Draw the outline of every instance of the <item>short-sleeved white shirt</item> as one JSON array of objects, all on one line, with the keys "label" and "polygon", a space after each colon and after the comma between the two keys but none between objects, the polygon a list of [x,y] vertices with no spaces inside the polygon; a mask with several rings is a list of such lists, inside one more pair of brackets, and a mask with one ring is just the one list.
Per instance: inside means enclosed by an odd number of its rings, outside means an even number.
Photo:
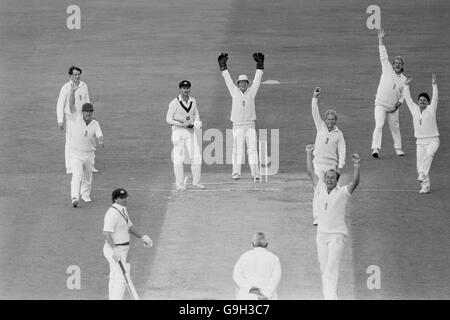
[{"label": "short-sleeved white shirt", "polygon": [[104,224],[103,231],[110,232],[112,233],[112,238],[115,244],[125,243],[130,241],[129,228],[133,225],[129,216],[127,210],[124,206],[114,203],[108,210],[105,215],[104,220]]},{"label": "short-sleeved white shirt", "polygon": [[345,223],[346,207],[348,199],[351,195],[348,190],[348,185],[340,187],[338,184],[328,195],[326,184],[319,179],[316,188],[317,195],[318,225],[318,232],[325,233],[341,233],[347,236],[347,228]]},{"label": "short-sleeved white shirt", "polygon": [[81,152],[91,152],[96,150],[96,142],[95,138],[103,137],[102,131],[98,122],[93,119],[87,126],[82,114],[77,113],[75,119],[69,120],[73,123],[71,131],[70,148],[73,150]]}]

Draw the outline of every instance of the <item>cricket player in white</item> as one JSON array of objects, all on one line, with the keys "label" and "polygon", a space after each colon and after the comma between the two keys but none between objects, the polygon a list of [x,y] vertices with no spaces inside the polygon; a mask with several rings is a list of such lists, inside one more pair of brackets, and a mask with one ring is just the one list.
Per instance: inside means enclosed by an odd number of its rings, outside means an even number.
[{"label": "cricket player in white", "polygon": [[338,186],[339,174],[336,170],[332,169],[326,172],[325,181],[322,181],[314,172],[312,160],[312,153],[314,149],[314,145],[308,145],[306,149],[307,159],[307,171],[315,188],[319,191],[317,205],[318,203],[318,226],[316,240],[318,257],[322,278],[322,291],[326,300],[333,300],[337,299],[337,290],[339,274],[339,265],[348,232],[345,222],[346,209],[347,201],[359,183],[360,175],[360,158],[358,154],[353,154],[352,159],[354,166],[353,179],[348,185],[342,186]]},{"label": "cricket player in white", "polygon": [[73,102],[74,98],[74,93],[77,89],[75,83],[71,84],[70,107],[71,114],[66,118],[71,127],[71,135],[69,147],[69,152],[70,166],[72,171],[71,188],[71,197],[73,207],[77,207],[79,203],[79,195],[86,202],[92,202],[90,196],[92,185],[92,170],[94,162],[97,140],[99,145],[102,149],[104,145],[104,140],[102,131],[98,122],[92,118],[94,110],[93,105],[89,103],[85,103],[82,107],[82,114],[78,113]]},{"label": "cricket player in white", "polygon": [[191,163],[191,169],[193,180],[192,187],[199,189],[205,189],[206,187],[200,183],[202,158],[201,151],[201,131],[202,125],[197,107],[196,99],[190,96],[191,82],[184,80],[179,83],[180,94],[170,102],[166,118],[167,123],[171,124],[172,130],[172,135],[171,139],[173,144],[172,158],[177,190],[185,190],[184,171],[185,149],[187,150]]},{"label": "cricket player in white", "polygon": [[66,173],[68,174],[72,173],[70,166],[69,153],[69,149],[71,134],[71,123],[68,119],[72,118],[69,103],[69,99],[71,92],[72,85],[75,85],[77,89],[74,95],[76,111],[81,114],[82,104],[90,102],[89,94],[87,84],[80,80],[82,71],[79,67],[71,66],[68,70],[70,81],[63,85],[60,91],[56,109],[58,126],[60,130],[64,130],[64,118],[66,121],[66,132],[65,155],[65,159]]},{"label": "cricket player in white", "polygon": [[112,205],[105,214],[103,232],[105,239],[105,243],[103,249],[103,253],[109,264],[110,270],[108,287],[110,300],[122,300],[125,292],[126,284],[125,278],[118,262],[121,261],[128,275],[130,273],[130,265],[127,261],[127,255],[129,250],[130,240],[130,233],[143,241],[145,247],[150,247],[154,245],[151,239],[148,235],[142,236],[133,224],[130,218],[126,207],[127,205],[128,194],[126,190],[122,188],[118,188],[112,192]]},{"label": "cricket player in white", "polygon": [[[325,122],[320,116],[318,105],[318,97],[321,93],[321,89],[317,86],[314,91],[311,106],[312,104],[312,115],[317,132],[315,142],[315,146],[313,154],[314,158],[313,162],[315,174],[323,181],[326,173],[328,170],[333,169],[342,174],[345,163],[346,151],[346,146],[343,134],[336,125],[337,119],[337,114],[335,110],[327,110],[324,114]],[[313,224],[318,225],[318,211],[316,202],[318,198],[318,190],[314,189],[313,208]]]},{"label": "cricket player in white", "polygon": [[258,164],[257,135],[255,127],[256,114],[255,111],[255,98],[260,86],[264,67],[264,55],[258,52],[252,55],[257,64],[254,78],[251,87],[247,75],[239,75],[237,82],[237,87],[234,83],[227,69],[228,54],[221,53],[218,58],[219,66],[232,99],[232,107],[230,120],[233,122],[233,148],[232,163],[233,165],[232,178],[238,180],[241,174],[241,166],[244,153],[244,140],[247,146],[247,151],[251,174],[253,179],[259,180],[260,176]]},{"label": "cricket player in white", "polygon": [[417,165],[418,179],[421,183],[421,188],[419,193],[430,193],[430,181],[429,172],[434,156],[438,149],[440,144],[439,133],[436,120],[436,114],[438,102],[438,89],[436,80],[436,76],[433,72],[432,77],[432,90],[433,90],[431,102],[428,94],[424,92],[418,95],[418,105],[414,103],[410,95],[409,84],[412,80],[411,76],[407,78],[404,91],[405,91],[405,100],[412,115],[414,128],[414,134],[416,138],[417,154]]},{"label": "cricket player in white", "polygon": [[403,74],[404,68],[404,59],[400,56],[394,57],[392,66],[389,60],[386,48],[383,42],[384,32],[382,28],[378,32],[380,61],[382,68],[382,72],[376,96],[374,113],[375,121],[375,128],[373,132],[372,143],[372,156],[378,159],[381,148],[382,140],[382,132],[385,120],[387,117],[393,139],[395,151],[397,156],[405,156],[402,149],[401,136],[399,124],[399,113],[398,109],[404,101],[403,88],[406,78]]},{"label": "cricket player in white", "polygon": [[279,259],[275,254],[267,250],[268,242],[263,232],[259,232],[254,234],[252,243],[253,249],[248,251],[241,256],[234,267],[233,274],[233,279],[239,288],[237,292],[237,300],[256,300],[277,299],[277,295],[276,290],[281,278],[281,267]]}]

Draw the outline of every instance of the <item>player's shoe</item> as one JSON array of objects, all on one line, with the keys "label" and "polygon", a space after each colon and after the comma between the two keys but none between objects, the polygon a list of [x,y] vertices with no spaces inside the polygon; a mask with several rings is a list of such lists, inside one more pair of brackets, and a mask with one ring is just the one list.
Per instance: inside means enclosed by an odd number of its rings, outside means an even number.
[{"label": "player's shoe", "polygon": [[75,208],[78,206],[79,202],[77,198],[73,198],[72,201],[72,206]]},{"label": "player's shoe", "polygon": [[379,158],[379,154],[380,150],[378,148],[374,148],[372,151],[372,157],[377,158]]},{"label": "player's shoe", "polygon": [[81,197],[84,202],[92,202],[92,200],[89,196],[87,197]]},{"label": "player's shoe", "polygon": [[318,219],[314,219],[313,224],[314,226],[318,226]]},{"label": "player's shoe", "polygon": [[205,189],[207,188],[203,185],[199,183],[194,184],[193,185],[192,184],[193,188],[198,189]]},{"label": "player's shoe", "polygon": [[94,167],[92,167],[92,171],[93,173],[97,173],[100,171]]},{"label": "player's shoe", "polygon": [[426,194],[430,193],[430,188],[428,187],[422,187],[420,191],[418,192],[421,194]]},{"label": "player's shoe", "polygon": [[176,185],[176,190],[181,191],[182,191],[186,190],[186,186],[184,185]]},{"label": "player's shoe", "polygon": [[240,179],[240,175],[237,173],[233,173],[232,175],[232,179],[235,180],[239,180]]},{"label": "player's shoe", "polygon": [[400,156],[405,156],[405,154],[403,150],[401,149],[395,149],[396,155],[402,157]]}]

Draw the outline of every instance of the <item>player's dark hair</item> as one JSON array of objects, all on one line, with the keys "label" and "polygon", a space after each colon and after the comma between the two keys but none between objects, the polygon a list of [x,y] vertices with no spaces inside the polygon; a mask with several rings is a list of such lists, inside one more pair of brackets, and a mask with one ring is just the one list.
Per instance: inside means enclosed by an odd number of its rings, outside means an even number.
[{"label": "player's dark hair", "polygon": [[76,70],[80,72],[81,75],[82,71],[81,68],[80,68],[76,66],[71,66],[68,71],[68,74],[71,75],[72,75],[74,70]]},{"label": "player's dark hair", "polygon": [[421,93],[420,93],[418,97],[419,100],[421,97],[425,97],[427,100],[429,104],[431,100],[429,95],[425,92]]}]

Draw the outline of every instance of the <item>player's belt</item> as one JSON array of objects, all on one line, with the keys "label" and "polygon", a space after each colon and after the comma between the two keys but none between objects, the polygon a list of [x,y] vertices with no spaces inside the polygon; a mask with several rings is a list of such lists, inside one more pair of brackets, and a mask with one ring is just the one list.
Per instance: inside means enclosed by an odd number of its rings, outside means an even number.
[{"label": "player's belt", "polygon": [[126,243],[116,244],[116,246],[127,246],[131,243],[128,242],[124,242]]}]

